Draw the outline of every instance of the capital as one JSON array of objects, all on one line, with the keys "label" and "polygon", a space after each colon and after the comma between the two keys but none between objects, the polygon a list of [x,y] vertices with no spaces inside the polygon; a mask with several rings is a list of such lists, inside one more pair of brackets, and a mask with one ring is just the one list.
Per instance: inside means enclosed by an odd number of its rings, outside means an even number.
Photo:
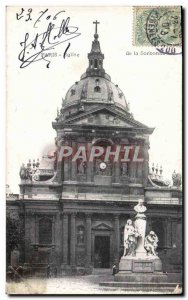
[{"label": "capital", "polygon": [[115,220],[119,220],[119,218],[120,214],[114,214],[114,218]]},{"label": "capital", "polygon": [[87,219],[91,219],[92,214],[91,213],[87,213],[85,214],[86,218]]}]

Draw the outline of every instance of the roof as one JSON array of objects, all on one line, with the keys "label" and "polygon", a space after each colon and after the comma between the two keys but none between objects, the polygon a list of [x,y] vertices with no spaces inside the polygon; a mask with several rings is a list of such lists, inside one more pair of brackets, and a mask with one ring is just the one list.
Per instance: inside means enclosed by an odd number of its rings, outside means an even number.
[{"label": "roof", "polygon": [[64,108],[72,104],[80,103],[81,101],[85,102],[86,101],[91,103],[95,102],[108,103],[116,103],[126,110],[128,110],[128,104],[122,91],[119,87],[120,86],[116,85],[104,77],[94,76],[93,77],[89,76],[82,79],[78,82],[75,82],[69,89],[64,100],[63,105]]}]

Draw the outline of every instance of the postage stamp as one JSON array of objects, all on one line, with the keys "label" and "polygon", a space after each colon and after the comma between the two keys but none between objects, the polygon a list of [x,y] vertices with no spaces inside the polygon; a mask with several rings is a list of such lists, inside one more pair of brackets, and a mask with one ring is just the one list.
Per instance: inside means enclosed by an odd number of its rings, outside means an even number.
[{"label": "postage stamp", "polygon": [[138,6],[134,7],[133,28],[133,46],[153,46],[155,47],[160,46],[164,47],[165,46],[173,46],[171,47],[181,46],[182,42],[181,21],[181,6],[171,7],[173,6],[157,7],[141,7]]}]

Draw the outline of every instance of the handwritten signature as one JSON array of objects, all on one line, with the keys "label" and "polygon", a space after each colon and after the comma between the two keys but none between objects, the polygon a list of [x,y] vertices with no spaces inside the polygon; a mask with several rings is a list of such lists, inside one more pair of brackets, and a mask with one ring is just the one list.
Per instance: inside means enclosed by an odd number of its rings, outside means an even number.
[{"label": "handwritten signature", "polygon": [[[63,57],[65,58],[67,52],[71,45],[70,40],[71,40],[79,36],[81,33],[78,32],[78,27],[69,25],[70,21],[70,17],[60,19],[60,26],[57,26],[56,22],[58,14],[59,14],[65,11],[61,11],[52,18],[55,22],[50,21],[47,25],[47,27],[45,31],[41,33],[34,34],[34,40],[29,32],[26,32],[24,36],[24,40],[19,43],[22,49],[17,58],[21,61],[20,68],[24,68],[35,62],[42,60],[46,61],[46,67],[49,68],[51,62],[44,54],[46,51],[53,50],[59,45],[67,42],[64,50]],[[39,17],[35,22],[33,27],[36,28],[37,23],[41,22],[41,19],[47,11],[48,9],[44,10]],[[47,20],[52,16],[49,16],[45,19]],[[29,18],[24,21],[33,20]],[[21,19],[19,15],[19,20]]]}]

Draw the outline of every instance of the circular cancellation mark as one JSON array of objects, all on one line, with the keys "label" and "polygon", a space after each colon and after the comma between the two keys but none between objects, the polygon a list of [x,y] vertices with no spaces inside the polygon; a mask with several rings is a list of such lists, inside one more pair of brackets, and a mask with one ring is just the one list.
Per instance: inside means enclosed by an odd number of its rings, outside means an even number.
[{"label": "circular cancellation mark", "polygon": [[181,54],[181,52],[177,53],[176,48],[177,47],[181,47],[182,43],[181,20],[181,13],[179,13],[175,10],[167,10],[162,12],[158,9],[153,9],[149,14],[146,21],[146,34],[148,39],[152,46],[155,46],[157,50],[165,54]]}]

